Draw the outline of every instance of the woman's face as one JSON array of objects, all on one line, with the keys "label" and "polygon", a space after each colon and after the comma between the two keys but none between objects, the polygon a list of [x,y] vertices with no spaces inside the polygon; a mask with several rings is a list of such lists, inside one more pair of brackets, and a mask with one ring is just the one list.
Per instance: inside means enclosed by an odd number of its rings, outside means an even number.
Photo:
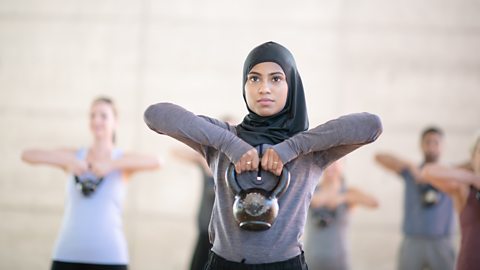
[{"label": "woman's face", "polygon": [[116,126],[116,119],[114,111],[112,105],[105,102],[98,101],[92,104],[90,112],[90,127],[91,131],[96,139],[104,139],[108,138],[109,139],[113,138],[113,134]]},{"label": "woman's face", "polygon": [[245,92],[247,104],[250,110],[256,113],[257,115],[266,117],[274,115],[281,111],[285,106],[288,94],[288,85],[286,80],[286,76],[282,68],[277,64],[273,62],[264,62],[256,65],[251,69],[247,76],[247,80],[245,84]]}]

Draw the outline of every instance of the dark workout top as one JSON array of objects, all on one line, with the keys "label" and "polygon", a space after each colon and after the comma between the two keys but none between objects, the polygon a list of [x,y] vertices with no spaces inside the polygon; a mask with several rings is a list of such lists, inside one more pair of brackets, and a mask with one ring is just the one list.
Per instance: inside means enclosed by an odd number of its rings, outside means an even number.
[{"label": "dark workout top", "polygon": [[[290,186],[279,199],[279,212],[275,222],[269,230],[258,232],[241,230],[234,219],[232,208],[234,196],[227,186],[225,179],[225,171],[231,162],[236,163],[243,154],[253,147],[239,138],[236,134],[235,127],[215,119],[197,116],[179,106],[168,103],[160,103],[150,106],[145,113],[145,121],[151,129],[161,134],[165,134],[187,144],[205,157],[214,175],[216,190],[216,197],[210,225],[210,239],[213,244],[212,250],[218,255],[228,260],[250,264],[268,263],[282,261],[295,257],[302,252],[302,244],[300,239],[303,233],[311,197],[323,169],[327,165],[363,145],[374,141],[381,134],[382,128],[380,120],[377,116],[367,113],[350,114],[331,121],[307,131],[302,132],[274,146],[263,145],[263,150],[271,146],[279,155],[282,161],[289,170],[291,175]],[[247,186],[254,182],[255,178],[242,173],[237,179],[241,184]],[[263,179],[267,190],[276,184],[276,177],[266,175]]]},{"label": "dark workout top", "polygon": [[466,204],[463,210],[461,211],[460,216],[461,236],[460,251],[457,263],[457,270],[477,270],[480,266],[480,257],[478,253],[480,249],[480,202],[475,197],[477,190],[470,186],[470,189]]}]

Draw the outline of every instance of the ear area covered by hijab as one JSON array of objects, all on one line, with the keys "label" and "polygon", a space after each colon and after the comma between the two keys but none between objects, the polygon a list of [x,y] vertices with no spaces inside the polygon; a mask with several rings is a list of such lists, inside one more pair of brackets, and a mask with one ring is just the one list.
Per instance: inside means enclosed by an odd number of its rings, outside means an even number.
[{"label": "ear area covered by hijab", "polygon": [[[280,44],[271,41],[262,44],[256,47],[250,52],[245,61],[243,71],[243,97],[249,113],[236,128],[238,136],[251,145],[254,146],[265,144],[275,145],[296,134],[308,129],[308,118],[305,98],[302,81],[297,69],[295,61],[293,56],[289,50]],[[283,70],[286,76],[288,87],[288,93],[286,105],[280,112],[274,115],[266,117],[259,116],[249,109],[246,101],[245,92],[245,84],[250,70],[256,65],[264,62],[273,62],[278,64]]]}]

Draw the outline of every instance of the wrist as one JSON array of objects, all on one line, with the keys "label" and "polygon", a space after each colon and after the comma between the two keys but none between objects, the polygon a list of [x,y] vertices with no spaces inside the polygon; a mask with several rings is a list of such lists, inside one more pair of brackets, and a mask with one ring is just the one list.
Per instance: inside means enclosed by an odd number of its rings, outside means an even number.
[{"label": "wrist", "polygon": [[115,159],[110,162],[109,171],[109,172],[117,170],[121,170],[122,168],[122,164],[121,159]]},{"label": "wrist", "polygon": [[249,144],[245,142],[246,143],[236,143],[229,146],[226,150],[224,154],[229,158],[231,162],[235,164],[241,159],[244,154],[251,150],[256,148],[253,147]]},{"label": "wrist", "polygon": [[283,164],[287,164],[290,161],[294,159],[298,156],[298,153],[293,150],[290,146],[287,139],[284,141],[271,147],[277,154],[281,160]]}]

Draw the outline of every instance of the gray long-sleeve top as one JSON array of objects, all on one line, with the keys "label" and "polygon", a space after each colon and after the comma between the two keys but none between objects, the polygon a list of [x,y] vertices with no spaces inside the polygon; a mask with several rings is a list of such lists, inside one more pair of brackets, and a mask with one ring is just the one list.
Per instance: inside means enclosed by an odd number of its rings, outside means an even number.
[{"label": "gray long-sleeve top", "polygon": [[[210,240],[213,244],[212,250],[218,255],[228,260],[250,264],[269,263],[287,260],[302,253],[302,244],[300,240],[303,233],[311,198],[322,171],[327,165],[361,146],[375,141],[382,132],[382,125],[378,116],[367,113],[361,113],[346,115],[298,134],[278,144],[271,146],[265,144],[264,149],[271,147],[276,151],[291,174],[290,185],[287,190],[279,199],[279,212],[275,222],[268,231],[247,231],[239,228],[234,218],[232,208],[234,196],[228,187],[225,178],[225,172],[228,164],[237,162],[243,154],[253,147],[238,137],[234,126],[205,116],[197,116],[179,106],[169,103],[159,103],[150,106],[145,112],[144,117],[146,124],[157,133],[168,135],[188,145],[205,157],[214,175],[216,191],[216,198],[209,227]],[[245,189],[255,184],[255,177],[251,177],[251,173],[241,173],[237,179]],[[265,176],[265,189],[272,188],[275,184]],[[275,178],[270,173],[270,179]]]}]

